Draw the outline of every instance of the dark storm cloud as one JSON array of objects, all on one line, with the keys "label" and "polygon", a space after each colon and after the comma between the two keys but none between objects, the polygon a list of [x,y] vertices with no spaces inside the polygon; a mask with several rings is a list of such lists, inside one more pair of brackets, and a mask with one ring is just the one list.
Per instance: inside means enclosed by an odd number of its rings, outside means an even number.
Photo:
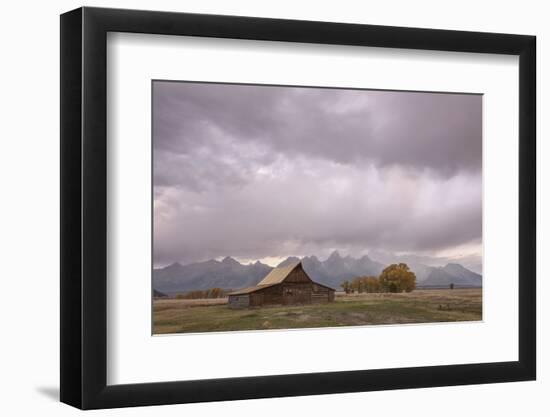
[{"label": "dark storm cloud", "polygon": [[373,248],[382,248],[398,251],[437,251],[481,240],[481,96],[470,95],[269,87],[211,84],[155,82],[153,91],[155,219],[155,263],[230,255],[248,258],[324,252],[330,246],[356,252]]},{"label": "dark storm cloud", "polygon": [[481,162],[481,97],[474,95],[411,93],[378,91],[265,87],[239,85],[181,83],[156,83],[154,93],[155,121],[155,150],[187,154],[200,146],[213,147],[211,135],[224,134],[226,140],[257,142],[283,153],[296,152],[342,163],[355,163],[365,160],[373,160],[380,164],[402,164],[420,168],[430,168],[447,176],[463,169],[479,169]]}]

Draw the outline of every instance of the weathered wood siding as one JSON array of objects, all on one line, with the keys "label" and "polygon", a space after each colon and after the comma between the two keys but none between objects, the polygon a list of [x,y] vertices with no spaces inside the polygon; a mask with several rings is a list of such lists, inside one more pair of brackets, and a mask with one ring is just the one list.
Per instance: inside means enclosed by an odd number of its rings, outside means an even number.
[{"label": "weathered wood siding", "polygon": [[241,295],[230,295],[228,298],[228,303],[231,308],[245,308],[250,306],[250,294],[245,294]]},{"label": "weathered wood siding", "polygon": [[325,303],[334,301],[334,291],[310,281],[305,283],[301,280],[295,283],[287,282],[286,279],[283,283],[259,290],[249,294],[250,299],[248,306],[253,307],[267,305],[293,305],[317,303]]},{"label": "weathered wood siding", "polygon": [[324,303],[334,301],[334,295],[335,291],[323,286],[313,283],[312,288],[312,302],[317,303]]},{"label": "weathered wood siding", "polygon": [[317,303],[326,303],[334,301],[335,295],[335,290],[313,282],[309,277],[300,266],[295,269],[285,278],[283,282],[263,288],[259,288],[244,294],[229,295],[229,307],[238,308],[255,307],[271,305],[295,305]]},{"label": "weathered wood siding", "polygon": [[312,284],[313,282],[300,266],[293,271],[287,277],[282,284],[300,283],[307,284]]},{"label": "weathered wood siding", "polygon": [[310,304],[312,301],[312,283],[289,283],[285,281],[282,285],[283,285],[283,304],[287,305],[298,304]]},{"label": "weathered wood siding", "polygon": [[283,294],[281,285],[275,285],[250,294],[251,296],[251,306],[274,305],[278,305],[283,304]]}]

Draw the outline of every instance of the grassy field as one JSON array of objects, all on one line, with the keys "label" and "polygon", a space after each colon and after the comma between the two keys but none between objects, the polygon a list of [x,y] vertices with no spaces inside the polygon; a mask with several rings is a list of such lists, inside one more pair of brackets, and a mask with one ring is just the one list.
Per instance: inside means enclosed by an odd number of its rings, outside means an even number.
[{"label": "grassy field", "polygon": [[284,329],[386,324],[444,322],[465,321],[478,321],[482,319],[482,289],[443,289],[441,290],[416,290],[410,293],[394,294],[338,294],[334,303],[296,306],[277,306],[234,310],[227,307],[227,299],[205,300],[156,299],[153,304],[154,334],[246,330]]}]

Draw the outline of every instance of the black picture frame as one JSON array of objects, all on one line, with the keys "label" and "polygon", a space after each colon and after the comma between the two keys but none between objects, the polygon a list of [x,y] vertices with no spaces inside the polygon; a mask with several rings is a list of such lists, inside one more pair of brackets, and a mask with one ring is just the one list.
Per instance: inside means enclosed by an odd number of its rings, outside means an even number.
[{"label": "black picture frame", "polygon": [[[95,8],[83,7],[61,15],[61,311],[61,401],[82,409],[90,409],[291,396],[533,380],[536,376],[536,118],[536,40],[533,36],[303,21],[243,17]],[[517,55],[519,62],[519,361],[506,362],[264,376],[107,386],[107,272],[107,180],[106,41],[108,32],[121,32],[277,41]]]}]

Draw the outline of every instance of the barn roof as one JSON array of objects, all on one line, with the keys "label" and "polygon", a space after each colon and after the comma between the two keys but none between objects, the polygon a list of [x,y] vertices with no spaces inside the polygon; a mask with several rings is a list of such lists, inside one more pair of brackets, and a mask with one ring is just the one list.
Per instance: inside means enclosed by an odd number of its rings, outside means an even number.
[{"label": "barn roof", "polygon": [[270,271],[268,275],[262,280],[258,284],[258,286],[265,285],[270,285],[277,284],[283,282],[292,271],[296,268],[301,265],[301,261],[297,261],[283,267],[277,267]]},{"label": "barn roof", "polygon": [[[302,268],[301,261],[298,261],[282,267],[277,267],[270,271],[256,286],[244,288],[244,289],[233,291],[227,295],[243,295],[248,294],[282,283],[288,276],[288,275],[298,267]],[[334,289],[325,285],[315,282],[315,284],[319,285],[333,291],[336,291]]]},{"label": "barn roof", "polygon": [[238,290],[228,293],[228,295],[243,295],[247,294],[266,288],[267,288],[272,286],[276,284],[273,284],[269,285],[259,285],[251,287],[249,287]]}]

